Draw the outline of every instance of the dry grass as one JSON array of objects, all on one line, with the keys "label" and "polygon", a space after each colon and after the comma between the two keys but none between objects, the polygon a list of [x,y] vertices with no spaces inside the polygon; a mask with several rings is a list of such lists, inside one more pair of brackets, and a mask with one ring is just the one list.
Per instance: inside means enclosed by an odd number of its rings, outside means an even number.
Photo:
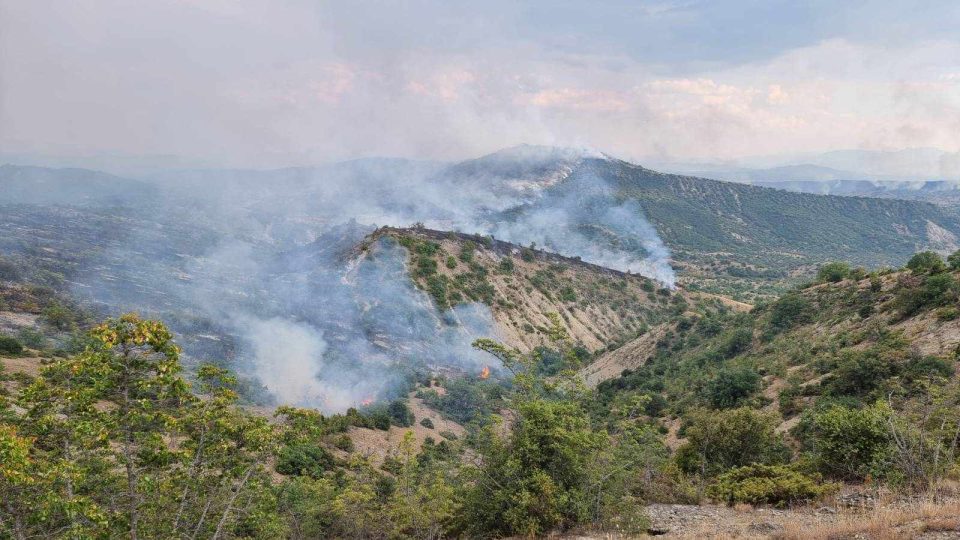
[{"label": "dry grass", "polygon": [[788,521],[784,523],[784,531],[775,537],[784,540],[841,539],[854,537],[867,538],[874,540],[890,540],[908,537],[923,531],[949,531],[958,530],[960,523],[960,501],[951,501],[945,503],[927,502],[898,506],[884,506],[865,512],[839,514],[835,520],[816,523],[795,523]]},{"label": "dry grass", "polygon": [[953,517],[949,518],[935,519],[934,520],[924,523],[923,528],[923,532],[960,532],[960,517]]}]

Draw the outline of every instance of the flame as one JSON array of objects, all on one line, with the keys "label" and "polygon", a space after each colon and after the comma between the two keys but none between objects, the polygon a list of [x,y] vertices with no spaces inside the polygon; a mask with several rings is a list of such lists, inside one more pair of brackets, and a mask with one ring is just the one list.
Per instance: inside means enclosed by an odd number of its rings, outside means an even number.
[{"label": "flame", "polygon": [[368,397],[364,399],[363,399],[361,403],[362,406],[367,406],[371,405],[374,401],[372,397]]},{"label": "flame", "polygon": [[490,369],[488,366],[484,366],[481,371],[480,374],[480,379],[484,380],[489,378],[490,374]]}]

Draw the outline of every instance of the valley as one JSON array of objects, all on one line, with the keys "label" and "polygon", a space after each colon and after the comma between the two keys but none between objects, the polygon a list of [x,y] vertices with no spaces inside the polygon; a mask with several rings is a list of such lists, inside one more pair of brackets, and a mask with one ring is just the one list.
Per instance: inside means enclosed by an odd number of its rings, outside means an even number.
[{"label": "valley", "polygon": [[[4,413],[26,432],[47,438],[43,411],[109,428],[123,409],[117,396],[96,385],[76,395],[88,404],[74,411],[41,396],[71,394],[70,380],[93,382],[117,362],[108,340],[119,339],[143,358],[168,358],[174,376],[144,374],[150,385],[190,385],[203,398],[156,405],[184,431],[152,451],[201,460],[199,434],[213,429],[231,450],[222,456],[253,476],[229,476],[211,461],[193,497],[224,506],[219,484],[250,494],[248,521],[261,510],[283,522],[313,511],[324,516],[311,533],[344,537],[360,518],[365,538],[396,524],[374,519],[385,503],[399,512],[439,511],[427,519],[454,536],[507,535],[521,525],[487,520],[529,495],[522,471],[551,470],[569,496],[601,500],[579,526],[573,509],[554,499],[557,521],[535,522],[539,532],[566,530],[575,534],[699,536],[718,530],[744,537],[809,538],[811,532],[873,530],[916,535],[947,527],[957,426],[960,272],[956,253],[960,219],[949,207],[914,201],[813,195],[660,173],[602,155],[539,147],[520,147],[449,166],[400,163],[404,188],[355,199],[357,191],[380,181],[394,162],[351,163],[310,170],[248,172],[258,180],[237,184],[228,205],[212,196],[184,197],[201,182],[225,176],[206,170],[141,181],[69,170],[2,169],[0,181],[17,187],[16,200],[0,205],[0,323]],[[45,186],[81,179],[89,192],[62,200],[30,194],[32,177]],[[939,496],[922,516],[905,512],[878,525],[908,492]],[[540,437],[566,447],[560,463],[545,465],[520,447]],[[112,447],[96,445],[72,449],[102,468]],[[849,497],[878,497],[884,504],[846,511]],[[334,181],[349,209],[318,196]],[[286,500],[286,515],[258,496],[275,490]],[[401,485],[418,486],[417,503],[403,502]],[[263,178],[276,178],[283,193],[262,189]],[[517,479],[514,487],[493,487],[490,478]],[[250,441],[232,425],[267,438]],[[230,419],[215,428],[203,419]],[[142,186],[136,201],[123,195]],[[150,527],[165,528],[158,513]],[[84,375],[62,378],[63,368]],[[181,474],[160,466],[155,474]]]}]

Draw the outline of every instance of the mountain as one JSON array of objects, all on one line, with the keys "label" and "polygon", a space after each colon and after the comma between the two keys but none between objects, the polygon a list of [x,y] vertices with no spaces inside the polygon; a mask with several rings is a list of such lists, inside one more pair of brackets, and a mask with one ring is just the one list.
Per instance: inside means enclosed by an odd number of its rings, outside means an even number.
[{"label": "mountain", "polygon": [[0,165],[0,192],[2,192],[2,204],[16,204],[108,206],[118,206],[144,204],[158,193],[154,187],[145,183],[93,170],[72,168],[64,169],[54,169],[42,167],[10,165]]}]

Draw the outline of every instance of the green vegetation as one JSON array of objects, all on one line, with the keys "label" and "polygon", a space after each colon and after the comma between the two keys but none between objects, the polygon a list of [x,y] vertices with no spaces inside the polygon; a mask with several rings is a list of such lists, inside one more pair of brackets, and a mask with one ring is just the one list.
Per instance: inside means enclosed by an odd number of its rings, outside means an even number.
[{"label": "green vegetation", "polygon": [[0,355],[5,355],[14,356],[22,354],[24,350],[23,344],[17,339],[10,336],[0,335]]},{"label": "green vegetation", "polygon": [[[644,363],[590,390],[576,374],[595,357],[565,334],[562,315],[550,314],[548,326],[537,330],[546,342],[527,353],[485,338],[475,342],[497,368],[489,379],[458,373],[417,377],[416,395],[439,416],[416,418],[405,398],[333,415],[281,406],[270,419],[240,406],[237,380],[221,368],[203,364],[187,381],[170,330],[158,322],[128,315],[99,324],[71,351],[50,359],[37,377],[1,375],[6,392],[0,395],[0,489],[7,504],[0,506],[0,537],[66,536],[78,538],[123,537],[311,538],[324,537],[413,538],[535,536],[582,530],[642,534],[649,524],[642,510],[647,503],[712,501],[786,507],[827,497],[840,482],[863,482],[912,493],[937,490],[960,467],[960,387],[955,346],[929,335],[957,329],[957,319],[943,315],[958,298],[958,274],[924,254],[909,270],[866,273],[837,263],[823,266],[817,284],[799,287],[746,313],[735,313],[716,303],[688,307],[681,294],[651,288],[651,295],[668,313],[642,332],[652,351]],[[531,269],[518,261],[508,274],[476,244],[449,269],[442,244],[414,238],[405,241],[417,279],[483,271],[506,280],[528,270],[539,288],[566,302],[605,301],[642,291],[643,280],[625,292],[601,276],[596,294],[582,283],[571,285],[570,270],[558,264]],[[356,436],[364,430],[435,429],[438,417],[460,423],[464,431],[434,431],[419,445],[411,432],[377,462]],[[0,339],[0,353],[13,356],[50,338],[28,332]],[[44,331],[56,336],[67,333],[42,318]],[[575,287],[573,300],[563,300],[564,287]],[[78,314],[68,326],[75,329],[85,318]],[[449,276],[444,285],[464,291]],[[667,437],[679,442],[674,452],[666,444]]]},{"label": "green vegetation", "polygon": [[765,465],[755,464],[734,469],[719,476],[715,482],[707,489],[711,497],[720,501],[724,501],[731,505],[735,503],[766,504],[783,507],[819,498],[836,490],[837,484],[823,483],[819,476],[806,475],[795,468],[781,465]]}]

